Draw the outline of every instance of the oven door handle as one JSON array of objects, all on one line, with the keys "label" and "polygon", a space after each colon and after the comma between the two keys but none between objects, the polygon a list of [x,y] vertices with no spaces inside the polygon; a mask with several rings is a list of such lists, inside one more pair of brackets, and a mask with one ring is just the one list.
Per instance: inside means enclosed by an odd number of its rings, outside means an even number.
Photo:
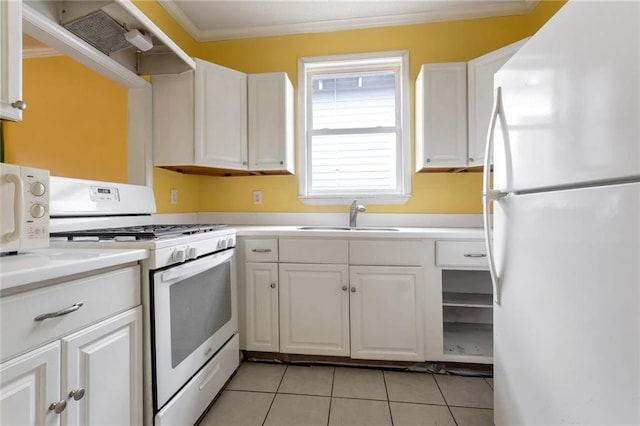
[{"label": "oven door handle", "polygon": [[223,252],[204,257],[195,261],[171,268],[165,271],[160,274],[160,279],[162,282],[166,282],[185,279],[189,277],[213,268],[224,263],[233,257],[234,253],[234,249],[230,249]]}]

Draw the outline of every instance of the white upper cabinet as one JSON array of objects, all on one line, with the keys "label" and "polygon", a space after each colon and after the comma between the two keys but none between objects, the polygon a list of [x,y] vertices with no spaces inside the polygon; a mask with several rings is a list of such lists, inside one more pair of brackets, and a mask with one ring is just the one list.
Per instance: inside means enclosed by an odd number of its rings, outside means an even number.
[{"label": "white upper cabinet", "polygon": [[443,168],[458,167],[466,165],[467,115],[466,62],[431,64],[422,66],[416,82],[416,171],[428,168]]},{"label": "white upper cabinet", "polygon": [[22,111],[26,106],[22,99],[22,11],[22,1],[1,1],[0,7],[0,118],[19,122],[22,118]]},{"label": "white upper cabinet", "polygon": [[258,171],[277,173],[293,173],[293,88],[285,73],[273,73],[249,75],[196,58],[196,70],[176,75],[160,75],[152,77],[153,95],[154,165],[189,173],[212,174],[224,174],[235,171],[245,172]]},{"label": "white upper cabinet", "polygon": [[247,79],[246,74],[201,60],[196,60],[195,91],[195,160],[198,165],[213,167],[244,170],[248,168],[247,141]]},{"label": "white upper cabinet", "polygon": [[247,150],[246,75],[242,73],[204,61],[196,59],[196,70],[176,75],[160,75],[152,77],[153,97],[154,165],[183,168],[187,171],[193,167],[202,167],[241,170],[246,170],[248,161]]},{"label": "white upper cabinet", "polygon": [[285,72],[275,73],[252,74],[248,75],[248,136],[249,166],[250,170],[269,171],[284,171],[294,174],[293,115],[293,87]]},{"label": "white upper cabinet", "polygon": [[468,166],[483,166],[484,155],[489,123],[493,105],[494,91],[494,75],[524,44],[529,39],[524,39],[472,60],[468,62],[468,68],[467,72],[468,82]]},{"label": "white upper cabinet", "polygon": [[494,75],[526,41],[525,39],[502,48],[467,62],[428,64],[422,66],[416,82],[416,171],[423,171],[462,168],[482,166],[489,122],[493,104]]}]

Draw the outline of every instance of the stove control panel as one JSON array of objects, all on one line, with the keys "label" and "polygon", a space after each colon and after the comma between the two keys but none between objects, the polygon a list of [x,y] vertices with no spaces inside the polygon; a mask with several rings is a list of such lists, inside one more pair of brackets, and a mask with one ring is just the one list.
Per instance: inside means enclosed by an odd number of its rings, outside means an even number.
[{"label": "stove control panel", "polygon": [[153,268],[157,268],[173,264],[182,263],[209,254],[228,249],[234,248],[236,244],[235,231],[219,234],[215,236],[210,233],[197,234],[196,240],[187,242],[183,244],[156,250],[153,257],[155,258]]}]

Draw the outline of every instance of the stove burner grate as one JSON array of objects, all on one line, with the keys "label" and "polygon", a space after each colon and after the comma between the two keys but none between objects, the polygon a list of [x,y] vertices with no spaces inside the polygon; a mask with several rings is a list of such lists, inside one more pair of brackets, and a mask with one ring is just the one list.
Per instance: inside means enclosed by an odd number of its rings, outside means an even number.
[{"label": "stove burner grate", "polygon": [[88,237],[96,237],[101,240],[109,240],[124,237],[135,238],[135,240],[147,240],[170,237],[197,234],[219,230],[227,227],[227,225],[221,224],[159,224],[154,225],[130,226],[129,227],[96,229],[76,231],[59,232],[51,233],[50,237],[64,237],[71,241]]}]

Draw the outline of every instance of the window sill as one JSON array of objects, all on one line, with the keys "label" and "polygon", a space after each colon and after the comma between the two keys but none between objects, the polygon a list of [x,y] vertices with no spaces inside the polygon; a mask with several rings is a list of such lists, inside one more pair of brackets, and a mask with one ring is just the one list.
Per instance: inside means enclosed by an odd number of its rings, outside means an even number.
[{"label": "window sill", "polygon": [[397,195],[370,195],[353,194],[349,195],[299,195],[299,198],[302,203],[306,205],[350,205],[355,200],[362,204],[393,205],[405,204],[411,197],[411,194]]}]

